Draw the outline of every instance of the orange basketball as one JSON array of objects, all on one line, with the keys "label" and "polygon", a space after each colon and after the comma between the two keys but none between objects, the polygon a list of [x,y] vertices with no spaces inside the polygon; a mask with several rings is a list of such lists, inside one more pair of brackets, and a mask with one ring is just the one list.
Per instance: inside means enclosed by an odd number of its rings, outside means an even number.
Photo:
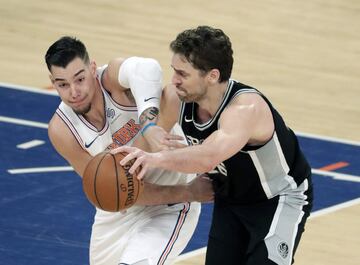
[{"label": "orange basketball", "polygon": [[137,201],[138,197],[143,190],[143,182],[137,179],[136,174],[133,175],[128,172],[132,163],[122,166],[118,163],[126,154],[122,153],[112,154],[109,152],[102,152],[92,158],[88,164],[84,172],[82,181],[83,185],[83,189],[89,201],[96,207],[106,211],[115,212],[129,208]]}]

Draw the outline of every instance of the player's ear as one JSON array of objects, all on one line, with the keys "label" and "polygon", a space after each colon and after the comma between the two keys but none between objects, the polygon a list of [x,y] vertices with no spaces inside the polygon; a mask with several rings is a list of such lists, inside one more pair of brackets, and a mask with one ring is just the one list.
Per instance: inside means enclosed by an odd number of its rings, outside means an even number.
[{"label": "player's ear", "polygon": [[95,78],[96,76],[96,72],[97,66],[95,61],[91,61],[90,64],[90,69],[91,73]]},{"label": "player's ear", "polygon": [[208,79],[211,84],[213,84],[218,83],[218,82],[220,78],[220,73],[218,69],[213,69],[209,71],[207,75],[208,75]]},{"label": "player's ear", "polygon": [[50,73],[49,75],[49,78],[52,84],[54,85],[54,81],[55,82],[53,77]]}]

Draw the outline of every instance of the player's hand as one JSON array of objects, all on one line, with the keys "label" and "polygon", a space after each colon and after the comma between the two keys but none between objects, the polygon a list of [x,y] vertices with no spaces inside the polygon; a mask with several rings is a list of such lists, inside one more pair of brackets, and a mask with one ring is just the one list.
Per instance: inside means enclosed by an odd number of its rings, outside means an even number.
[{"label": "player's hand", "polygon": [[129,153],[120,161],[120,165],[123,166],[130,162],[130,161],[134,160],[134,162],[130,168],[129,171],[130,174],[134,174],[137,170],[139,168],[140,170],[136,177],[140,180],[143,179],[145,175],[149,168],[152,168],[157,167],[157,159],[156,157],[158,153],[149,153],[142,150],[136,147],[126,146],[121,146],[110,151],[111,153],[115,153],[122,152]]},{"label": "player's hand", "polygon": [[210,202],[214,200],[214,193],[212,180],[205,174],[203,174],[198,176],[188,184],[188,188],[190,192],[190,195],[192,199],[191,201],[206,202]]},{"label": "player's hand", "polygon": [[158,126],[150,126],[146,131],[143,136],[146,140],[150,147],[152,153],[153,152],[157,152],[159,151],[185,147],[186,145],[178,141],[184,140],[182,136],[171,134],[165,131],[162,127]]}]

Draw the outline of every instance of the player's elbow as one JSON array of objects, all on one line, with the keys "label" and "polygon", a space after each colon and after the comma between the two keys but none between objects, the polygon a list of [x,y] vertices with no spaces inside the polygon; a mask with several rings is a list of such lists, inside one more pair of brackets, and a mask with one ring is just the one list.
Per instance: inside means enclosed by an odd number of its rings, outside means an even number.
[{"label": "player's elbow", "polygon": [[140,58],[137,60],[139,60],[136,66],[135,75],[140,76],[145,80],[156,82],[162,82],[162,69],[158,61],[152,58]]}]

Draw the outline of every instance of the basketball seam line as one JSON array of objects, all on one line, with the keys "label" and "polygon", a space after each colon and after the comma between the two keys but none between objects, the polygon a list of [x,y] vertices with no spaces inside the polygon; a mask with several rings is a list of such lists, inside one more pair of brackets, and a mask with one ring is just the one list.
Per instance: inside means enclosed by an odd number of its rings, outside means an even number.
[{"label": "basketball seam line", "polygon": [[104,155],[99,162],[96,169],[94,181],[94,193],[99,206],[100,206],[100,207],[103,211],[103,207],[102,207],[99,199],[96,192],[96,180],[98,172],[100,166],[102,161],[108,153],[105,153]]},{"label": "basketball seam line", "polygon": [[117,201],[117,206],[116,208],[118,212],[119,210],[119,206],[120,208],[119,202],[120,204],[119,191],[119,184],[118,169],[118,164],[116,162],[115,155],[111,154],[112,157],[114,161],[115,166],[116,180],[116,187],[117,193],[116,191]]}]

